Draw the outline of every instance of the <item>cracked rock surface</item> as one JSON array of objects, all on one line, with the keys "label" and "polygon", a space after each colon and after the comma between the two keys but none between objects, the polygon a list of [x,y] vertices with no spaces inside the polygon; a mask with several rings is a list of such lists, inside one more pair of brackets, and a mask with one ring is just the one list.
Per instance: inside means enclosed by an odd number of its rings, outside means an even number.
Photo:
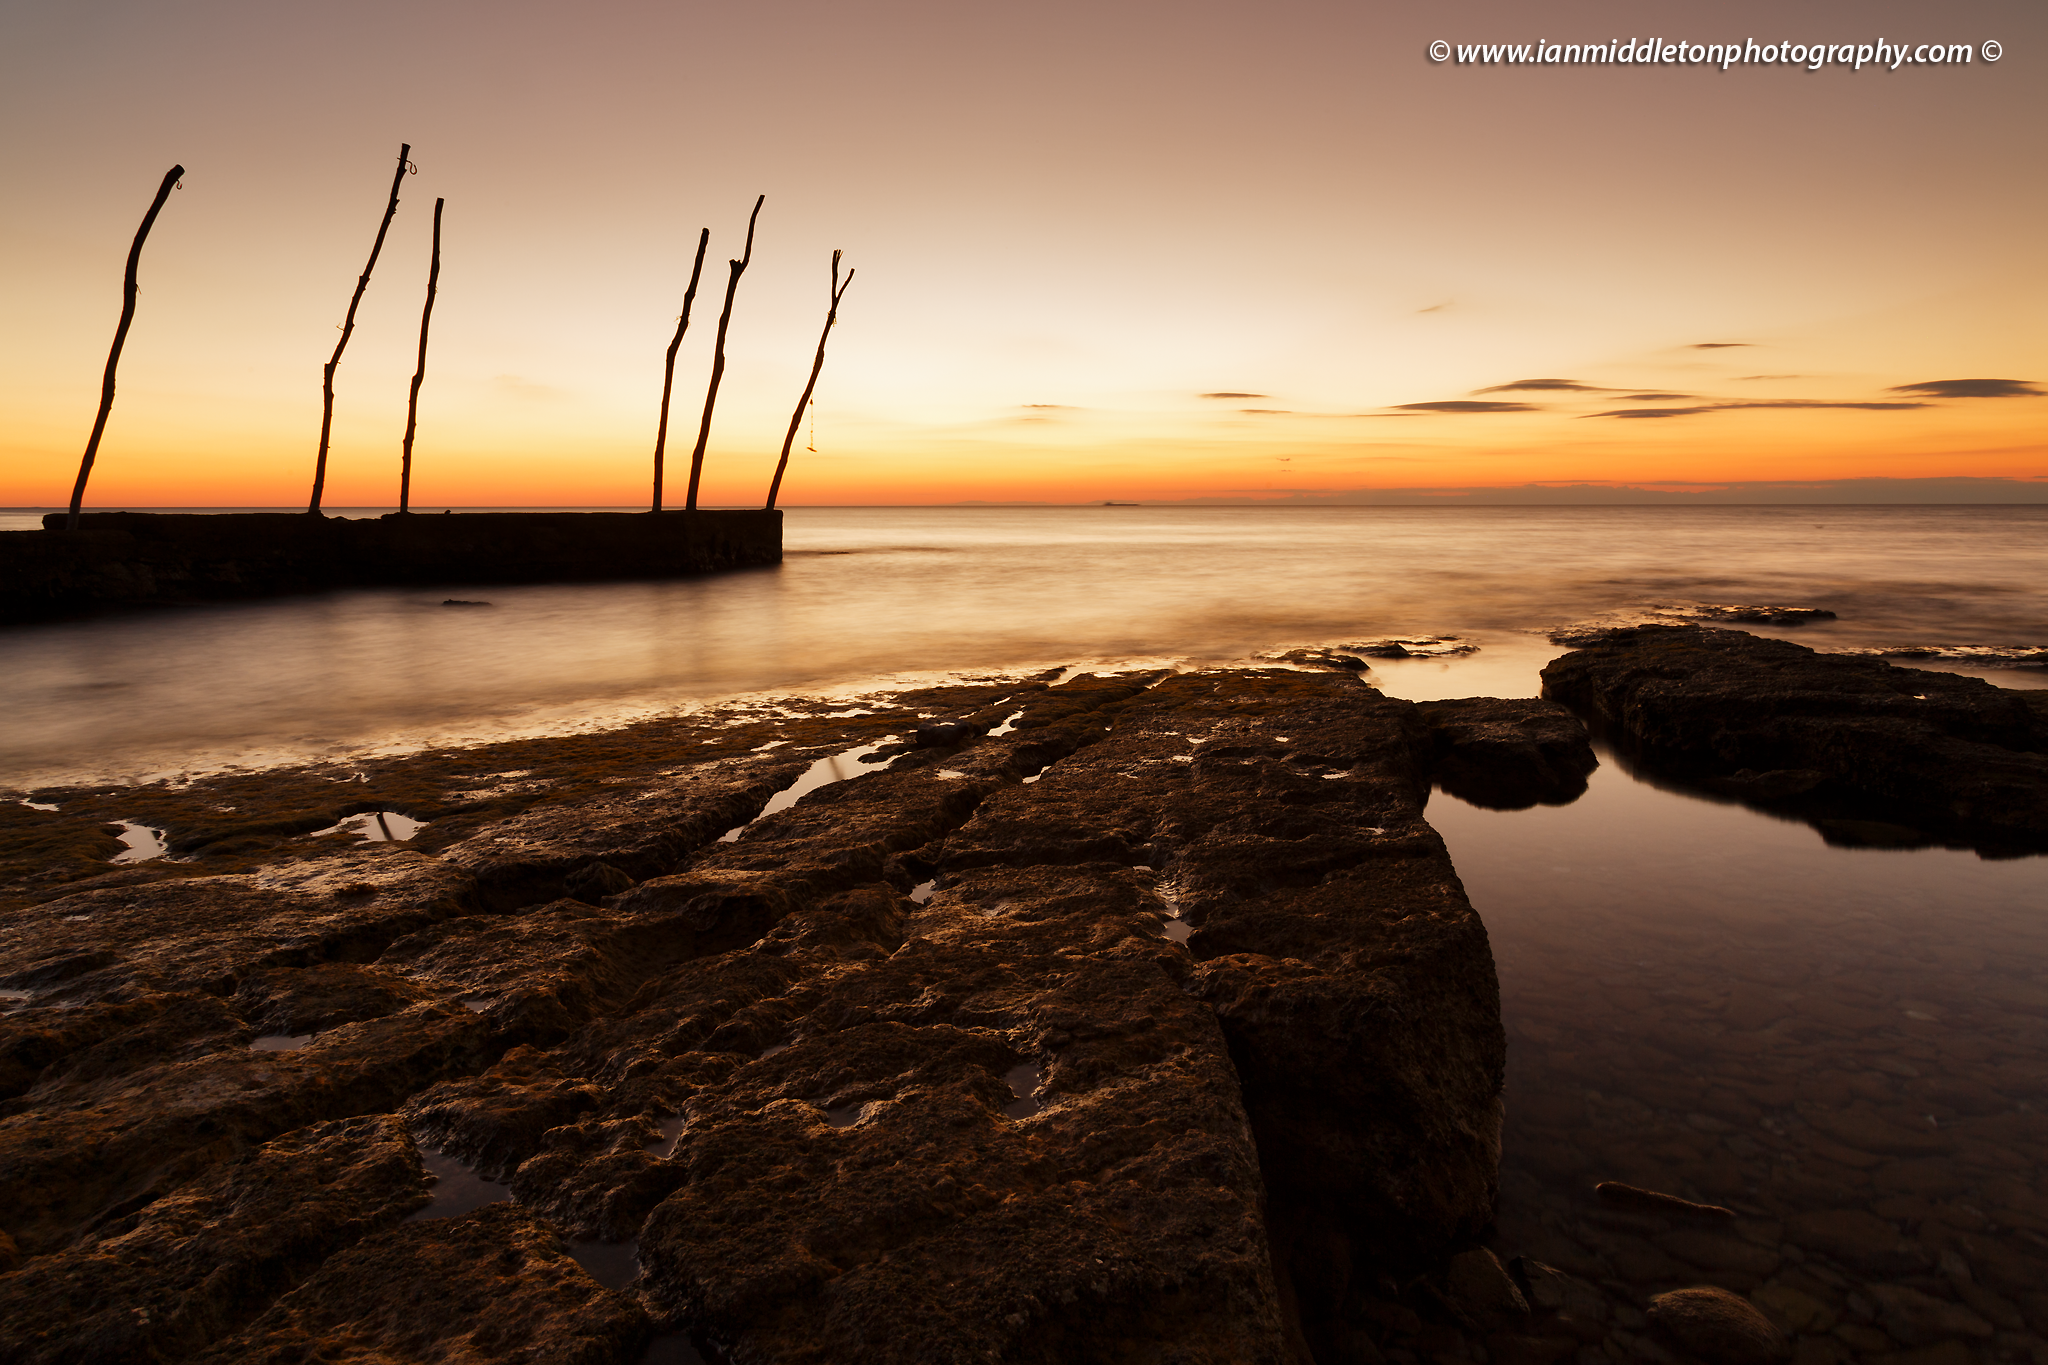
[{"label": "cracked rock surface", "polygon": [[[0,1280],[0,1356],[12,1360],[632,1360],[656,1332],[685,1332],[709,1355],[736,1361],[1278,1361],[1368,1359],[1371,1304],[1393,1278],[1436,1275],[1475,1243],[1494,1206],[1504,1048],[1489,944],[1423,807],[1446,745],[1446,722],[1340,674],[1246,670],[962,685],[902,694],[868,715],[771,708],[381,763],[356,774],[243,775],[142,791],[41,791],[0,895],[0,1220],[19,1260]],[[186,860],[93,872],[105,821],[148,816]],[[1569,725],[1549,714],[1475,719],[1504,747],[1572,769]],[[324,833],[351,808],[397,811],[428,823],[412,840],[371,845]],[[763,815],[772,798],[837,753],[849,773]],[[464,1180],[506,1198],[448,1216]]]}]

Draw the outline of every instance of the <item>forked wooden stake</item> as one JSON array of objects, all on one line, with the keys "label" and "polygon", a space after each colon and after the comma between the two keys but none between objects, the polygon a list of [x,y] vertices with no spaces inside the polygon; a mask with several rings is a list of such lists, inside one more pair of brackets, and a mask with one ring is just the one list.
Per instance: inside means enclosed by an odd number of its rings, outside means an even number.
[{"label": "forked wooden stake", "polygon": [[765,506],[767,510],[773,510],[788,461],[790,452],[806,406],[810,400],[820,373],[830,332],[836,321],[836,312],[845,289],[849,287],[855,271],[849,269],[843,284],[839,279],[839,270],[842,254],[841,250],[834,250],[831,259],[831,283],[828,311],[808,381],[798,402],[785,438],[778,464],[769,489]]},{"label": "forked wooden stake", "polygon": [[343,352],[352,334],[357,308],[365,291],[399,201],[398,190],[409,168],[409,144],[402,144],[387,206],[374,241],[371,253],[350,302],[342,329],[342,335],[330,360],[324,368],[323,393],[323,414],[315,476],[308,511],[310,515],[319,516],[328,455],[333,407],[333,378]]},{"label": "forked wooden stake", "polygon": [[424,376],[430,320],[436,294],[440,260],[441,228],[444,199],[437,197],[433,217],[431,262],[421,326],[417,367],[410,386],[407,422],[403,439],[400,507],[400,514],[409,513],[409,491],[413,444],[415,435],[418,397]]},{"label": "forked wooden stake", "polygon": [[756,220],[766,198],[759,195],[751,215],[742,259],[729,261],[730,275],[715,341],[713,363],[699,434],[693,454],[686,501],[686,510],[696,510],[702,466],[716,399],[725,364],[724,346],[738,281],[750,262]]},{"label": "forked wooden stake", "polygon": [[155,220],[183,173],[183,166],[177,165],[167,173],[135,236],[126,264],[123,289],[123,307],[104,374],[101,401],[70,501],[67,530],[78,530],[83,497],[115,396],[117,366],[134,314],[138,289],[137,275],[141,251]]},{"label": "forked wooden stake", "polygon": [[708,242],[708,227],[701,230],[699,243],[677,330],[666,351],[664,380],[655,450],[652,500],[651,511],[662,511],[665,444],[676,355],[688,326]]}]

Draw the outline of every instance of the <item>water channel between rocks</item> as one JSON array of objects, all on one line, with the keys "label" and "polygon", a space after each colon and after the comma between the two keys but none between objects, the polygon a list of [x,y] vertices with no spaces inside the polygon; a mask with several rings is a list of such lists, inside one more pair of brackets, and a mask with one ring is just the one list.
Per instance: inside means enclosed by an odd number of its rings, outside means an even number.
[{"label": "water channel between rocks", "polygon": [[[1634,777],[1606,752],[1586,794],[1568,807],[1489,812],[1437,792],[1428,808],[1493,942],[1510,1044],[1498,1252],[1530,1256],[1602,1283],[1619,1304],[1675,1282],[1714,1283],[1775,1305],[1839,1358],[1932,1345],[1884,1316],[1902,1286],[1975,1315],[1962,1334],[2013,1358],[2048,1358],[2014,1309],[2040,1320],[2048,1301],[2048,1089],[2048,858],[1985,861],[1966,851],[1831,848],[1809,826],[1663,789]],[[1733,1208],[1743,1217],[1714,1234],[1603,1209],[1592,1186],[1611,1179]]]},{"label": "water channel between rocks", "polygon": [[458,1158],[424,1147],[420,1149],[421,1162],[432,1179],[429,1204],[408,1215],[407,1222],[457,1217],[489,1204],[511,1199],[509,1186],[483,1178]]}]

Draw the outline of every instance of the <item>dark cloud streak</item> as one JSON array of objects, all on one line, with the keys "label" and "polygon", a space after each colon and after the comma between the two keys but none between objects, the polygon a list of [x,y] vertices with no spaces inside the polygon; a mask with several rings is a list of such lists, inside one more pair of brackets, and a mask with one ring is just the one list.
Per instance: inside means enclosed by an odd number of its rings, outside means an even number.
[{"label": "dark cloud streak", "polygon": [[1442,401],[1395,405],[1401,411],[1447,414],[1521,412],[1542,410],[1538,406],[1526,403],[1460,400]]},{"label": "dark cloud streak", "polygon": [[1887,411],[1919,409],[1930,405],[1919,402],[1847,402],[1790,399],[1726,402],[1679,408],[1648,408],[1612,410],[1585,415],[1596,418],[1651,419],[1681,417],[1721,411],[1748,409],[1793,409]]},{"label": "dark cloud streak", "polygon": [[1997,398],[2027,396],[2044,396],[2044,391],[2030,381],[2003,379],[1953,379],[1936,381],[1925,381],[1893,387],[1887,391],[1925,397],[1958,399],[1969,398]]},{"label": "dark cloud streak", "polygon": [[1477,393],[1492,393],[1522,391],[1585,392],[1612,392],[1613,390],[1583,384],[1573,380],[1554,378],[1535,378],[1516,381],[1473,391]]}]

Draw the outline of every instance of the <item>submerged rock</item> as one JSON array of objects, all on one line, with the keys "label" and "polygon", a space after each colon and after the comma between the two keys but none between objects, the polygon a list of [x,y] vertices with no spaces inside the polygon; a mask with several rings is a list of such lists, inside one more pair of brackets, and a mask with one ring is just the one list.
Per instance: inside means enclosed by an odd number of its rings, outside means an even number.
[{"label": "submerged rock", "polygon": [[1947,841],[1998,854],[2048,850],[2048,707],[2021,693],[1956,675],[1893,668],[1879,660],[1820,654],[1797,645],[1726,630],[1644,626],[1564,656],[1544,668],[1544,692],[1623,739],[1649,765],[1722,794],[1807,815],[1828,832],[1831,819],[1846,842],[1859,842],[1856,821],[1906,827],[1878,842]]},{"label": "submerged rock", "polygon": [[1337,646],[1342,650],[1368,658],[1396,659],[1407,658],[1430,658],[1460,656],[1478,652],[1480,647],[1456,636],[1423,636],[1419,637],[1384,637]]},{"label": "submerged rock", "polygon": [[1577,647],[1605,643],[1643,625],[1671,625],[1710,622],[1730,622],[1794,627],[1838,618],[1832,610],[1809,607],[1733,604],[1680,603],[1624,609],[1591,619],[1550,628],[1544,633],[1552,643]]},{"label": "submerged rock", "polygon": [[1829,651],[1848,655],[1956,662],[1993,667],[2048,668],[2048,646],[1927,645],[1916,644],[1898,646],[1843,648]]},{"label": "submerged rock", "polygon": [[1790,1344],[1782,1333],[1761,1311],[1739,1296],[1713,1286],[1675,1290],[1655,1297],[1649,1305],[1647,1316],[1653,1329],[1673,1344],[1711,1365],[1767,1365],[1790,1356]]},{"label": "submerged rock", "polygon": [[1262,656],[1275,662],[1308,666],[1334,668],[1354,672],[1364,672],[1369,668],[1362,657],[1336,650],[1317,648],[1295,648],[1277,654]]},{"label": "submerged rock", "polygon": [[1643,1189],[1618,1181],[1602,1181],[1596,1185],[1595,1192],[1604,1203],[1617,1208],[1658,1215],[1663,1215],[1705,1222],[1724,1222],[1735,1217],[1733,1210],[1717,1205],[1701,1204],[1662,1192]]}]

